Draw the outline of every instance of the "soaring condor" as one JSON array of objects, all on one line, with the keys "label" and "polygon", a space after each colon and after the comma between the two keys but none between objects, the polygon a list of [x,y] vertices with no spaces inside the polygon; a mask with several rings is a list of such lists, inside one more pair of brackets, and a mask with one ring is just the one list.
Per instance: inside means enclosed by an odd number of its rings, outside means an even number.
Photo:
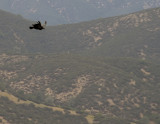
[{"label": "soaring condor", "polygon": [[36,24],[31,24],[33,25],[28,28],[33,29],[40,30],[45,29],[47,22],[45,20],[45,22],[42,26],[40,21],[39,20]]}]

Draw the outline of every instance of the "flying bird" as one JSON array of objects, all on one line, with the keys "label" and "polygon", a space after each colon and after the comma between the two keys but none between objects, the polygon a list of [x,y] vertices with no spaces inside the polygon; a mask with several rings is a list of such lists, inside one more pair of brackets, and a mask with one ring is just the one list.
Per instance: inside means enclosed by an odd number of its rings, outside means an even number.
[{"label": "flying bird", "polygon": [[33,25],[28,28],[33,29],[40,30],[45,29],[46,25],[47,25],[47,21],[45,21],[45,22],[42,26],[40,21],[39,20],[36,24],[31,24]]}]

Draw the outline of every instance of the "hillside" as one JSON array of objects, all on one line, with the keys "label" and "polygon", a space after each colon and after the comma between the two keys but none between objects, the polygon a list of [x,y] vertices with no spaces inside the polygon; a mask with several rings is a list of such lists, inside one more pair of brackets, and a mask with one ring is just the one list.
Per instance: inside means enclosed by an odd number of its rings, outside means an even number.
[{"label": "hillside", "polygon": [[138,11],[142,10],[156,7],[160,7],[160,0],[109,0],[77,0],[79,1],[71,0],[45,0],[47,1],[41,0],[12,0],[4,0],[0,2],[0,9],[1,9],[17,14],[22,15],[26,18],[30,19],[31,20],[41,20],[45,21],[47,18],[48,24],[53,25],[62,24],[75,23],[79,22],[92,20],[95,19],[108,17],[120,15]]},{"label": "hillside", "polygon": [[71,52],[69,53],[76,52],[82,52],[82,51],[86,53],[86,49],[90,53],[94,55],[112,56],[131,57],[153,60],[154,61],[160,61],[159,40],[159,36],[160,26],[159,22],[160,16],[160,7],[155,9],[147,10],[127,15],[103,19],[87,22],[68,25],[64,25],[47,27],[47,29],[42,31],[29,30],[28,28],[33,22],[25,20],[20,16],[12,15],[3,11],[0,11],[2,20],[0,23],[0,52],[3,53],[48,53]]},{"label": "hillside", "polygon": [[30,30],[28,27],[34,22],[24,19],[23,17],[2,11],[0,11],[0,95],[0,123],[11,124],[31,124],[39,123],[42,124],[49,123],[54,124],[107,124],[160,124],[159,108],[160,104],[160,75],[160,65],[159,36],[160,27],[159,23],[160,13],[160,8],[156,8],[126,15],[108,18],[75,24],[54,26],[48,26],[44,31]]},{"label": "hillside", "polygon": [[[160,77],[158,76],[160,72],[160,65],[156,65],[142,60],[138,60],[129,58],[98,58],[100,59],[94,58],[85,57],[78,55],[65,54],[59,55],[7,55],[3,54],[0,58],[1,58],[0,74],[1,80],[0,89],[3,91],[12,93],[15,96],[22,100],[29,100],[39,104],[44,104],[50,106],[59,106],[67,111],[73,110],[80,115],[76,117],[85,118],[88,114],[94,116],[94,121],[100,124],[105,123],[108,121],[118,123],[119,121],[124,123],[133,122],[138,123],[139,120],[144,121],[152,121],[158,124],[159,120],[159,95],[160,94],[159,90],[160,86],[159,83]],[[12,121],[15,123],[10,114],[8,121]],[[19,109],[22,110],[21,105],[18,105]],[[8,101],[6,102],[10,105],[13,105]],[[30,106],[25,106],[29,109],[31,109]],[[6,116],[1,116],[7,120]],[[28,115],[25,117],[22,115],[24,118],[28,118]],[[4,109],[5,113],[9,112]],[[15,109],[12,111],[16,113]],[[37,111],[35,108],[32,110]],[[45,110],[38,110],[41,111],[47,111]],[[39,114],[36,116],[40,116]],[[62,115],[58,115],[58,117]]]}]

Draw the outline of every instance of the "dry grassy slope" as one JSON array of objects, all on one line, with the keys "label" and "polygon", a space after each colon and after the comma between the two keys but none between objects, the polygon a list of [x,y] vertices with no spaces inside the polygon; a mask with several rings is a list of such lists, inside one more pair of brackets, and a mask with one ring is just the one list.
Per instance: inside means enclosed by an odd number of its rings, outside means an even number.
[{"label": "dry grassy slope", "polygon": [[[43,104],[38,104],[28,100],[27,101],[21,100],[18,98],[14,96],[13,95],[6,92],[4,92],[0,91],[0,99],[1,97],[5,97],[7,98],[14,103],[18,105],[21,104],[25,105],[29,105],[31,104],[33,105],[37,108],[47,108],[53,110],[51,111],[56,111],[60,112],[65,115],[66,114],[67,116],[67,114],[76,116],[80,116],[81,115],[76,112],[76,111],[64,109],[59,107],[48,106]],[[92,115],[88,115],[85,117],[88,122],[88,124],[93,124],[94,118],[94,116]],[[1,121],[2,119],[2,124],[11,124],[8,122],[2,117],[0,117]]]},{"label": "dry grassy slope", "polygon": [[[159,65],[155,65],[141,60],[123,58],[109,59],[105,59],[99,58],[100,60],[96,58],[83,57],[78,55],[65,54],[59,55],[28,55],[30,56],[24,55],[9,55],[3,54],[1,56],[0,75],[2,84],[0,85],[2,90],[6,90],[10,92],[21,99],[28,99],[40,103],[48,104],[54,106],[65,106],[70,109],[75,109],[77,113],[82,112],[90,114],[93,114],[96,119],[98,113],[104,117],[119,118],[130,121],[130,122],[141,119],[148,114],[158,114],[159,112],[159,94],[159,82],[160,78],[158,75],[160,71]],[[96,120],[99,122],[101,120]]]}]

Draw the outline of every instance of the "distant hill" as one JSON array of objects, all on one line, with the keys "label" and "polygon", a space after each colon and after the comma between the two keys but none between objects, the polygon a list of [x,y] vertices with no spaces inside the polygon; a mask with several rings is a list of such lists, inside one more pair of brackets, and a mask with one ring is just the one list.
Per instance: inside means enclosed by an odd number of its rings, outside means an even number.
[{"label": "distant hill", "polygon": [[155,8],[157,9],[152,9],[139,12],[127,15],[103,19],[100,19],[93,21],[68,25],[52,26],[47,27],[44,31],[29,30],[29,27],[33,22],[28,21],[24,19],[20,16],[16,16],[5,12],[4,11],[0,11],[1,20],[0,25],[1,26],[0,31],[0,51],[1,53],[5,52],[10,53],[48,53],[71,52],[82,52],[82,51],[86,53],[86,49],[90,53],[96,55],[110,56],[133,57],[137,57],[143,59],[147,59],[157,61],[159,61],[160,56],[159,45],[160,47],[159,40],[159,36],[160,26],[159,22],[160,16],[160,8]]},{"label": "distant hill", "polygon": [[45,0],[47,1],[41,0],[12,0],[4,0],[0,2],[0,9],[1,9],[22,15],[26,18],[33,20],[43,20],[41,21],[47,20],[48,24],[53,25],[70,23],[74,23],[91,20],[99,18],[103,18],[107,17],[120,15],[138,11],[151,8],[160,7],[160,0],[109,0],[81,0],[77,1],[73,0]]},{"label": "distant hill", "polygon": [[29,27],[33,22],[25,19],[21,16],[12,14],[4,11],[0,11],[0,95],[0,123],[27,124],[33,123],[45,124],[43,123],[60,124],[108,124],[160,124],[159,108],[160,104],[160,83],[159,85],[160,77],[160,53],[159,49],[160,45],[159,41],[160,23],[160,7],[126,15],[113,17],[75,24],[68,24],[56,26],[49,26],[44,30],[40,31],[34,30],[30,30]]}]

